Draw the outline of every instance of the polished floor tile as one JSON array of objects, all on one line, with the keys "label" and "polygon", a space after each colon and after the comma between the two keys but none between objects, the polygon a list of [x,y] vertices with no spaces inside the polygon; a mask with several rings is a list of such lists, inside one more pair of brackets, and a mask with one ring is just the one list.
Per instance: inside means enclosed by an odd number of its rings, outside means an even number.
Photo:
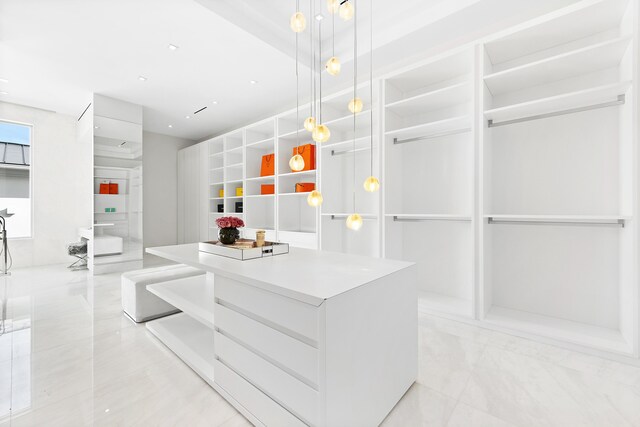
[{"label": "polished floor tile", "polygon": [[[4,333],[0,333],[0,427],[19,426],[197,426],[247,427],[250,423],[141,325],[137,325],[121,314],[119,274],[91,277],[85,272],[70,272],[62,266],[15,270],[11,278],[0,280],[0,300],[4,300]],[[383,422],[384,427],[407,426],[492,427],[523,426],[640,426],[640,368],[432,316],[420,315],[419,336],[420,367],[418,379]]]}]

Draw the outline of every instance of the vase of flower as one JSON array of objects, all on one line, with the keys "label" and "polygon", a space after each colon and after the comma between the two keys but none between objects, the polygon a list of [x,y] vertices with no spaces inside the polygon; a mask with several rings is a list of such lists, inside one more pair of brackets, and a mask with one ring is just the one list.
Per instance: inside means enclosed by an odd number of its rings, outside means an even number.
[{"label": "vase of flower", "polygon": [[244,223],[242,219],[235,217],[221,217],[216,219],[216,223],[219,228],[219,240],[222,244],[229,245],[234,244],[240,235],[238,228],[244,227]]}]

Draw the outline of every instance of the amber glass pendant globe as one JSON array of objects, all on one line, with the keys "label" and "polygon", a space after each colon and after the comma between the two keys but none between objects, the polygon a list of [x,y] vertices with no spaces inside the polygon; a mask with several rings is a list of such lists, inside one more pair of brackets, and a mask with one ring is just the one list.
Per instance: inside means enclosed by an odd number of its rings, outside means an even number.
[{"label": "amber glass pendant globe", "polygon": [[306,27],[306,20],[304,16],[301,12],[297,12],[291,17],[290,22],[290,26],[293,31],[297,33],[304,31]]},{"label": "amber glass pendant globe", "polygon": [[312,132],[315,128],[315,123],[316,125],[315,118],[310,116],[311,117],[306,118],[304,122],[304,127],[307,131]]},{"label": "amber glass pendant globe", "polygon": [[350,229],[356,231],[357,231],[361,228],[363,224],[363,220],[361,216],[359,214],[355,213],[350,215],[349,215],[346,220],[346,226]]},{"label": "amber glass pendant globe", "polygon": [[353,18],[354,14],[354,6],[348,1],[347,1],[341,5],[339,9],[339,16],[345,21],[347,21]]},{"label": "amber glass pendant globe", "polygon": [[355,98],[350,100],[348,105],[348,109],[353,113],[360,113],[363,109],[363,103],[361,99],[362,98],[357,97]]},{"label": "amber glass pendant globe", "polygon": [[303,157],[299,154],[294,154],[296,155],[292,156],[289,162],[289,165],[292,171],[297,172],[303,170],[305,166],[305,163]]},{"label": "amber glass pendant globe", "polygon": [[323,197],[321,193],[316,190],[312,190],[309,194],[307,198],[307,202],[309,206],[313,207],[317,207],[321,205],[323,201]]},{"label": "amber glass pendant globe", "polygon": [[326,64],[326,69],[329,74],[335,76],[339,74],[340,72],[341,66],[339,58],[338,58],[334,56],[329,59]]},{"label": "amber glass pendant globe", "polygon": [[337,13],[340,7],[340,0],[327,0],[327,3],[328,11],[333,14]]},{"label": "amber glass pendant globe", "polygon": [[330,131],[328,127],[326,125],[320,124],[315,127],[312,134],[312,138],[315,142],[319,142],[319,143],[328,141],[330,137]]},{"label": "amber glass pendant globe", "polygon": [[365,190],[368,192],[374,192],[378,190],[380,186],[379,180],[375,177],[374,176],[370,176],[365,180],[363,185]]}]

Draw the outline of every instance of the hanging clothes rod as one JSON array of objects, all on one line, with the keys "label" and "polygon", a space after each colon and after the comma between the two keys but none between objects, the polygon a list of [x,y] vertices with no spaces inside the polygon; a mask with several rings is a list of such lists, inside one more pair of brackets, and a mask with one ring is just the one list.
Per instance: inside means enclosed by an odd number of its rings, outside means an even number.
[{"label": "hanging clothes rod", "polygon": [[343,155],[346,154],[370,150],[369,146],[365,148],[354,149],[348,150],[337,151],[335,150],[331,150],[331,156]]},{"label": "hanging clothes rod", "polygon": [[569,109],[548,113],[530,116],[516,119],[499,122],[494,122],[492,119],[488,120],[488,128],[514,124],[523,122],[543,119],[558,116],[570,114],[597,109],[605,108],[624,104],[626,100],[626,96],[623,94],[618,96],[616,100],[588,106]]},{"label": "hanging clothes rod", "polygon": [[621,218],[608,220],[568,220],[564,221],[551,219],[547,220],[541,219],[542,220],[524,219],[497,219],[492,217],[488,217],[488,224],[506,224],[529,225],[551,225],[578,226],[582,225],[597,226],[619,226],[623,228],[625,227],[625,219]]},{"label": "hanging clothes rod", "polygon": [[472,128],[465,128],[461,129],[457,129],[439,133],[435,134],[416,137],[404,139],[393,138],[393,144],[400,144],[418,141],[425,140],[434,139],[446,136],[460,134],[470,132]]},{"label": "hanging clothes rod", "polygon": [[408,217],[398,216],[393,215],[393,221],[398,222],[415,222],[438,221],[462,221],[467,222],[472,220],[466,217],[449,217],[445,216],[423,217],[414,217],[406,216]]},{"label": "hanging clothes rod", "polygon": [[[344,214],[337,215],[333,214],[330,216],[331,220],[337,220],[349,218],[347,217],[350,215]],[[365,220],[377,220],[377,217],[375,216],[361,215],[362,219]]]}]

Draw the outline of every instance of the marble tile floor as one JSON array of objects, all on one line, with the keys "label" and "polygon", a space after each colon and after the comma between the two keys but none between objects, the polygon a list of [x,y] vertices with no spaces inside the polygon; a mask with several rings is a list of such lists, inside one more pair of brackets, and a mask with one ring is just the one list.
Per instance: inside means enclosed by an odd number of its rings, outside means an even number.
[{"label": "marble tile floor", "polygon": [[[6,302],[4,332],[0,337],[0,426],[210,426],[237,427],[250,425],[241,415],[147,331],[143,325],[136,325],[121,314],[119,274],[91,277],[85,272],[70,272],[63,265],[14,271],[9,279],[0,279],[0,298]],[[611,361],[435,317],[420,315],[420,377],[385,420],[383,426],[640,426],[640,368]]]}]

